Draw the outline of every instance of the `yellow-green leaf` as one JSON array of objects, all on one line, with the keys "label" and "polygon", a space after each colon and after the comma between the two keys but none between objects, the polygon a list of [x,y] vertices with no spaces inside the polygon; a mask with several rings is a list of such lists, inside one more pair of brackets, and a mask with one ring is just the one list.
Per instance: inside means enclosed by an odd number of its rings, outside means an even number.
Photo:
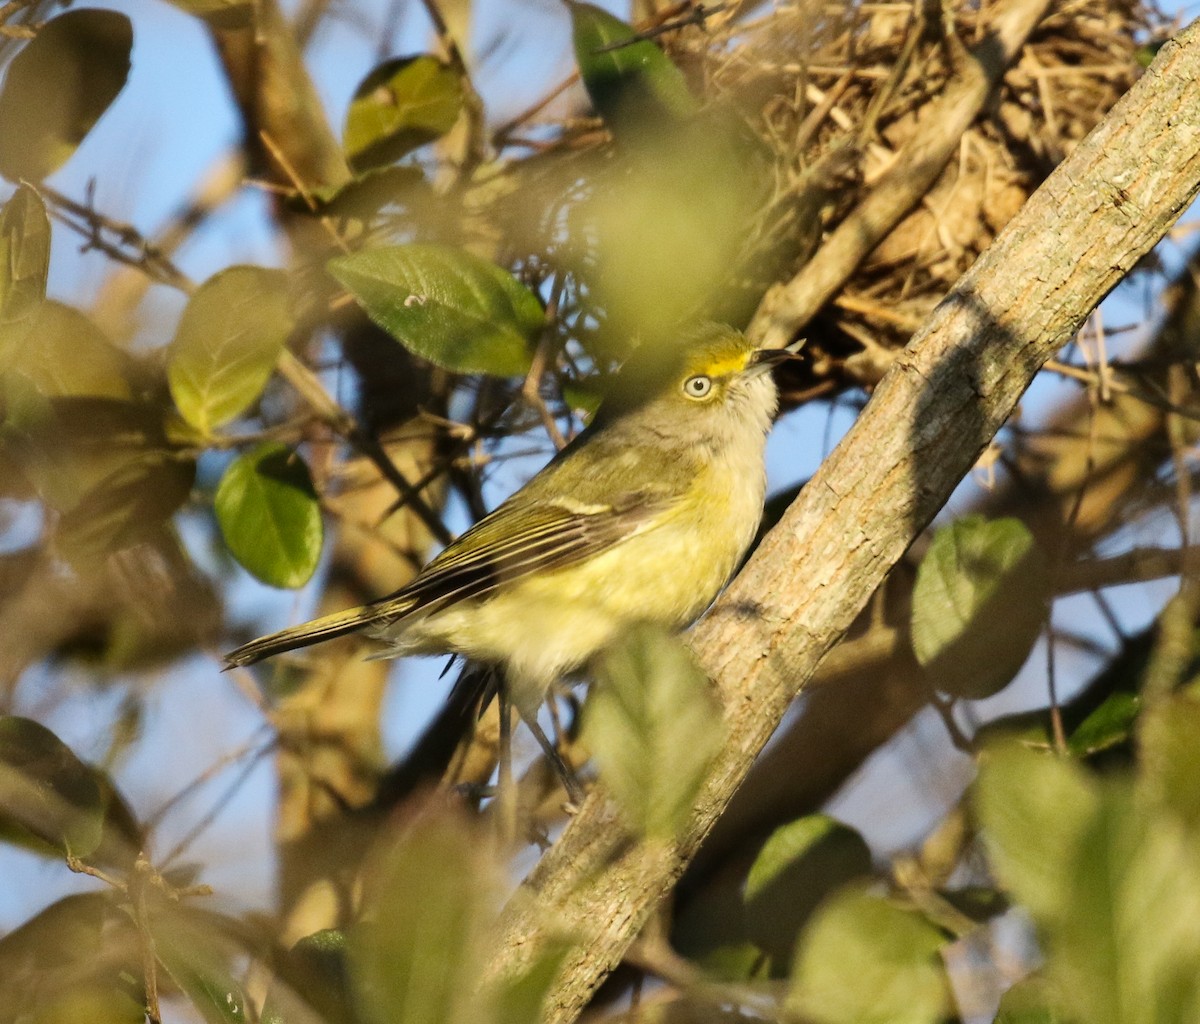
[{"label": "yellow-green leaf", "polygon": [[66,12],[45,24],[9,65],[0,94],[0,173],[12,181],[39,181],[64,164],[123,88],[129,71],[133,36],[129,17],[110,10],[83,8]]},{"label": "yellow-green leaf", "polygon": [[370,249],[332,259],[328,265],[331,274],[353,294],[370,318],[417,355],[455,372],[515,376],[528,372],[536,339],[543,326],[543,310],[536,297],[507,271],[464,250],[445,245],[411,244]]},{"label": "yellow-green leaf", "polygon": [[1049,584],[1045,561],[1029,531],[1019,520],[1008,518],[991,520],[971,514],[938,531],[919,568],[913,594],[912,639],[914,653],[937,689],[962,697],[981,698],[992,695],[1008,683],[1023,664],[1044,625]]},{"label": "yellow-green leaf", "polygon": [[96,849],[102,838],[105,807],[103,793],[92,769],[86,765],[52,732],[33,720],[16,716],[0,716],[0,825],[6,832],[17,826],[67,854],[85,858]]},{"label": "yellow-green leaf", "polygon": [[592,750],[603,783],[631,824],[646,836],[657,839],[673,838],[688,816],[704,774],[722,744],[726,730],[711,684],[685,647],[675,638],[660,629],[646,627],[633,630],[606,654],[598,669],[596,683],[589,697],[584,716],[584,742]]},{"label": "yellow-green leaf", "polygon": [[41,199],[31,186],[21,185],[0,211],[0,372],[5,372],[11,367],[13,356],[28,330],[34,314],[44,298],[48,273],[51,236],[49,219]]},{"label": "yellow-green leaf", "polygon": [[220,272],[205,282],[189,300],[168,353],[168,384],[182,418],[206,435],[241,414],[260,396],[293,328],[285,273],[253,266],[235,266]]},{"label": "yellow-green leaf", "polygon": [[406,153],[443,135],[456,123],[463,106],[464,91],[460,77],[452,68],[431,55],[416,55],[391,59],[373,69],[357,87],[348,109],[343,134],[343,145],[351,165],[360,170],[392,163]]},{"label": "yellow-green leaf", "polygon": [[225,472],[215,493],[214,508],[225,542],[237,561],[256,577],[274,587],[300,588],[312,576],[320,557],[324,531],[319,506],[308,467],[299,454],[281,444],[265,443],[235,460]]}]

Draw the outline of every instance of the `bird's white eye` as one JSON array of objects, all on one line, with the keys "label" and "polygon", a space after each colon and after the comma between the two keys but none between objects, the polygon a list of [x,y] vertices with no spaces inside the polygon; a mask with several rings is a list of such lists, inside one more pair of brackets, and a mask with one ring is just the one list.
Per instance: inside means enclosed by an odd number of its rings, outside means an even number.
[{"label": "bird's white eye", "polygon": [[706,397],[710,393],[712,386],[712,381],[707,375],[697,375],[689,378],[684,382],[683,388],[685,393],[688,397],[698,399]]}]

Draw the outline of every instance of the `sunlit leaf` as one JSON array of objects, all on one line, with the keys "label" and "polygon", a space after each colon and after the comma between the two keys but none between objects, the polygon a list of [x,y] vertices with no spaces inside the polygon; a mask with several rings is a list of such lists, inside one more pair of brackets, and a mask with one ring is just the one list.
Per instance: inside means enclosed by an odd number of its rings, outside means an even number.
[{"label": "sunlit leaf", "polygon": [[0,720],[0,824],[7,830],[14,826],[22,828],[67,854],[86,858],[99,844],[102,837],[105,808],[103,794],[93,769],[83,763],[54,733],[31,719],[4,715]]},{"label": "sunlit leaf", "polygon": [[48,273],[51,236],[50,223],[44,206],[38,194],[28,185],[21,185],[0,212],[0,373],[9,370],[14,353],[28,330],[36,311],[44,298]]},{"label": "sunlit leaf", "polygon": [[415,354],[455,372],[515,376],[528,372],[536,339],[543,326],[543,311],[536,297],[506,271],[461,249],[435,244],[411,244],[365,250],[332,259],[328,265],[330,271],[354,296],[371,318]]},{"label": "sunlit leaf", "polygon": [[1043,980],[1039,978],[1030,978],[1017,983],[1005,993],[1001,1000],[994,1024],[1068,1024],[1052,1007],[1051,999]]},{"label": "sunlit leaf", "polygon": [[585,710],[584,727],[585,744],[593,753],[602,781],[631,824],[646,836],[665,840],[675,836],[687,817],[706,770],[722,744],[725,732],[721,712],[708,679],[679,641],[662,630],[646,627],[633,630],[604,656]]},{"label": "sunlit leaf", "polygon": [[265,443],[238,458],[225,470],[214,497],[214,510],[229,552],[253,575],[272,586],[291,588],[300,587],[311,577],[319,561],[323,538],[323,526],[317,497],[307,465],[297,452],[279,444]]},{"label": "sunlit leaf", "polygon": [[1200,780],[1197,775],[1197,754],[1200,750],[1200,701],[1194,694],[1180,694],[1153,707],[1142,729],[1140,753],[1146,789],[1166,813],[1173,816],[1200,838]]},{"label": "sunlit leaf", "polygon": [[797,932],[820,902],[835,889],[871,871],[871,855],[868,846],[857,831],[824,814],[813,814],[778,827],[762,846],[747,875],[744,895],[748,934],[758,947],[769,954],[776,969],[786,969],[790,961]]},{"label": "sunlit leaf", "polygon": [[32,381],[41,393],[51,398],[70,396],[126,400],[132,398],[130,383],[131,365],[128,356],[115,347],[97,326],[79,310],[55,301],[45,301],[40,304],[30,318],[30,328],[24,341],[13,355],[13,364]]},{"label": "sunlit leaf", "polygon": [[160,450],[133,458],[84,494],[60,519],[56,539],[60,551],[72,562],[85,563],[156,536],[164,522],[188,499],[195,476],[195,462]]},{"label": "sunlit leaf", "polygon": [[367,880],[364,901],[364,919],[351,936],[351,966],[359,1003],[368,1024],[417,1021],[427,1024],[478,1024],[489,1019],[488,994],[480,984],[480,973],[487,948],[488,930],[499,901],[500,877],[488,843],[475,824],[449,806],[434,807],[404,828],[398,840],[381,852]]},{"label": "sunlit leaf", "polygon": [[39,181],[60,167],[71,155],[121,91],[128,75],[133,38],[131,22],[126,15],[107,10],[83,8],[69,11],[46,23],[9,64],[0,93],[0,173],[10,180]]},{"label": "sunlit leaf", "polygon": [[241,414],[260,396],[293,328],[285,273],[254,266],[234,266],[211,277],[190,298],[168,352],[168,381],[173,399],[185,420],[206,435]]},{"label": "sunlit leaf", "polygon": [[416,55],[391,59],[374,68],[357,87],[348,109],[343,134],[343,145],[350,163],[357,169],[389,164],[410,151],[443,135],[453,127],[463,107],[464,90],[460,77],[452,68],[431,55]]},{"label": "sunlit leaf", "polygon": [[918,914],[864,891],[850,890],[837,895],[819,909],[802,936],[786,1005],[803,1019],[818,1024],[938,1024],[953,1005],[947,978],[939,953],[946,940],[941,932]]},{"label": "sunlit leaf", "polygon": [[990,520],[972,514],[938,531],[918,571],[913,593],[912,638],[914,652],[936,688],[956,696],[976,698],[989,697],[1007,684],[1025,661],[1044,624],[1049,583],[1044,560],[1027,528],[1016,518]]},{"label": "sunlit leaf", "polygon": [[602,8],[588,3],[572,2],[568,4],[571,14],[575,55],[582,79],[594,106],[616,134],[628,126],[637,128],[661,122],[662,117],[685,118],[697,112],[700,106],[690,92],[680,71],[653,41],[635,38],[634,29]]}]

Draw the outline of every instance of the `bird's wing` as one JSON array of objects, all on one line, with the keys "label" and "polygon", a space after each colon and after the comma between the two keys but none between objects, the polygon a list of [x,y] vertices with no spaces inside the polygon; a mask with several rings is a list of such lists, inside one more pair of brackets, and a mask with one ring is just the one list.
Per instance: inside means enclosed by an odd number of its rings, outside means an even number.
[{"label": "bird's wing", "polygon": [[464,600],[480,600],[499,588],[530,575],[562,568],[598,554],[643,530],[674,504],[674,496],[656,488],[624,493],[604,502],[584,503],[562,498],[506,502],[467,531],[431,561],[415,579],[397,593],[377,603],[381,612],[378,621],[391,621],[418,611],[433,611]]},{"label": "bird's wing", "polygon": [[249,665],[273,655],[353,633],[372,625],[387,625],[413,614],[441,609],[459,601],[483,599],[501,586],[532,574],[560,568],[597,554],[646,528],[656,517],[671,507],[678,498],[663,487],[624,493],[603,502],[585,503],[563,498],[514,496],[472,527],[435,557],[410,583],[393,594],[366,605],[324,617],[251,641],[226,655],[225,668]]}]

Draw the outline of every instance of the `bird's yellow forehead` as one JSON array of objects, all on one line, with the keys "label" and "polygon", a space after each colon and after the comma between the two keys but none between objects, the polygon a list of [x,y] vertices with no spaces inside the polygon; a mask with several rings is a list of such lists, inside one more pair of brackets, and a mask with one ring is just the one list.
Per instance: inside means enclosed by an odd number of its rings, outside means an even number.
[{"label": "bird's yellow forehead", "polygon": [[747,344],[743,345],[726,344],[702,349],[691,354],[687,361],[687,374],[703,374],[715,378],[738,374],[744,371],[753,349]]}]

